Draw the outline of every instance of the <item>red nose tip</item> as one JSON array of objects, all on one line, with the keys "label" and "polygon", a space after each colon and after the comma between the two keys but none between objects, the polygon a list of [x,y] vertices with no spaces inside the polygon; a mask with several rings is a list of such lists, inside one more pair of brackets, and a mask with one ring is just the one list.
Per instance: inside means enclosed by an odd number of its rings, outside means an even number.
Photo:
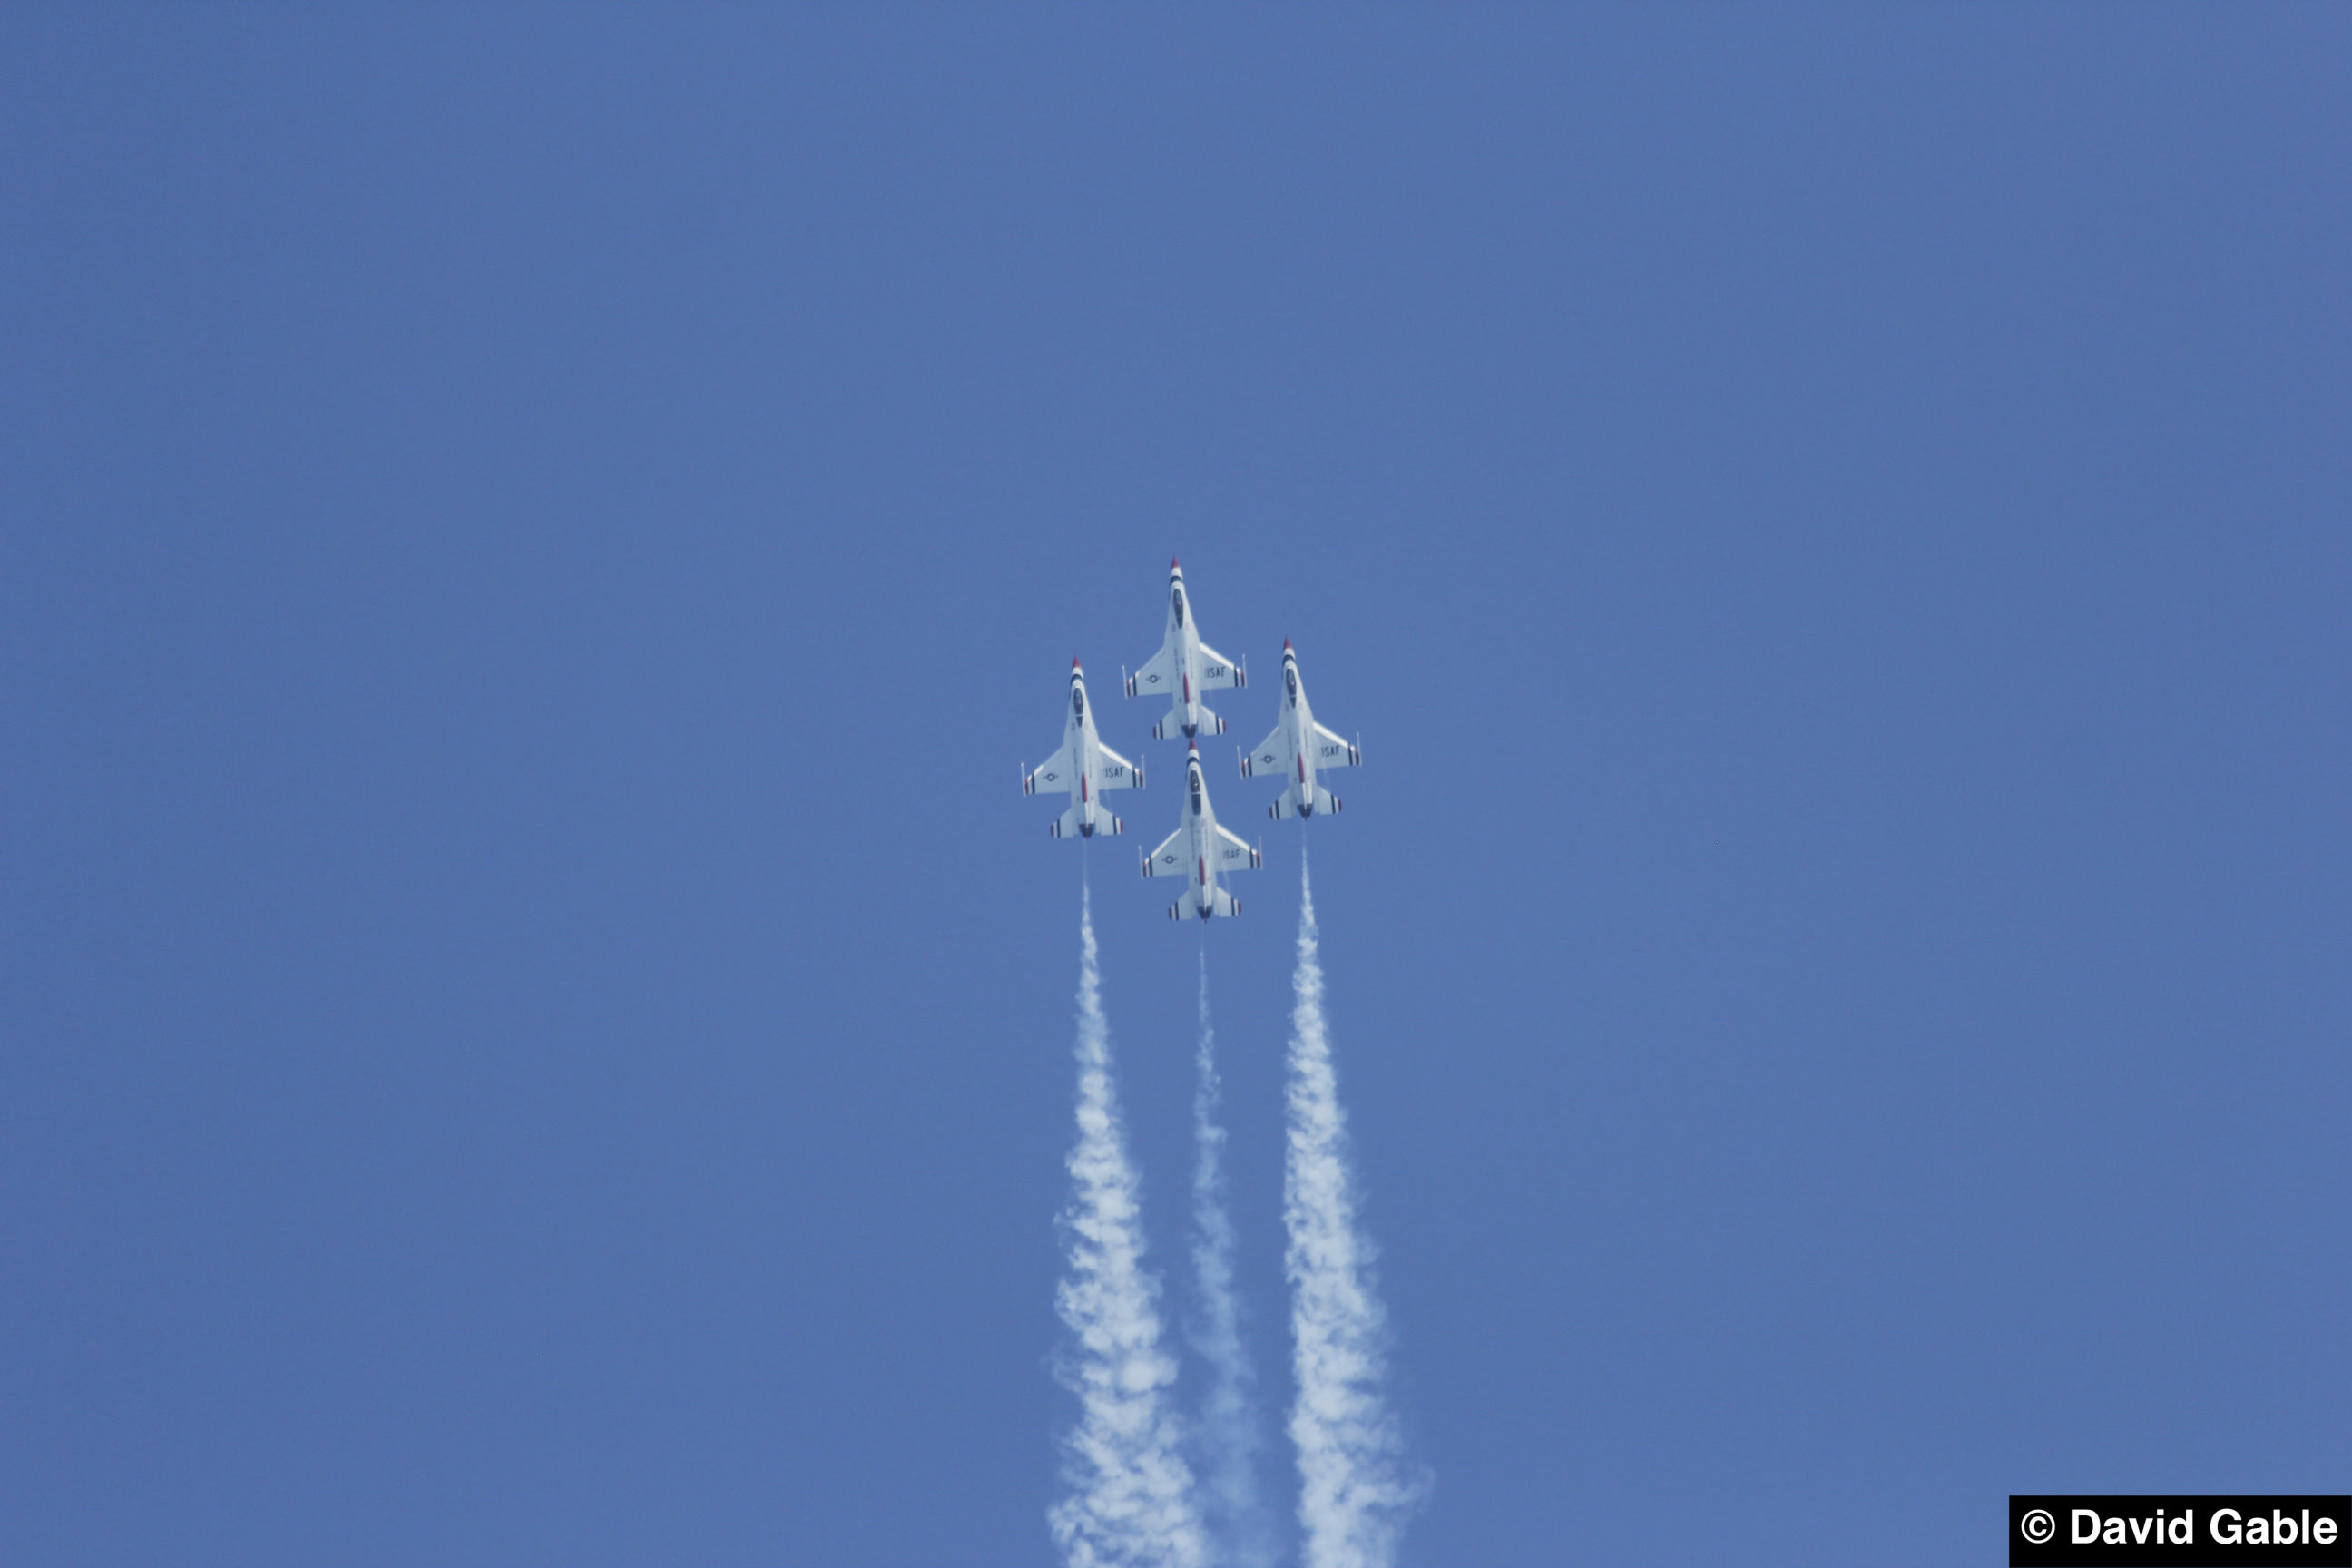
[{"label": "red nose tip", "polygon": [[1171,570],[1181,570],[1181,562],[1176,558],[1171,555]]},{"label": "red nose tip", "polygon": [[1082,666],[1079,658],[1074,657],[1073,661],[1073,667],[1074,670],[1079,669]]},{"label": "red nose tip", "polygon": [[1291,639],[1286,637],[1284,647],[1287,651],[1292,649],[1292,644]]}]

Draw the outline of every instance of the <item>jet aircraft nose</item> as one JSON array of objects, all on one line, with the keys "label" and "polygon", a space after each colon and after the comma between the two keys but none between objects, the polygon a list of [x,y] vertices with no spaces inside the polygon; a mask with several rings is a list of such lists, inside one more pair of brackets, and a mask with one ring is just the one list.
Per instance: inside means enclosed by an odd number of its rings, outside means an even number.
[{"label": "jet aircraft nose", "polygon": [[1286,637],[1284,647],[1286,653],[1291,652],[1293,647],[1291,639]]}]

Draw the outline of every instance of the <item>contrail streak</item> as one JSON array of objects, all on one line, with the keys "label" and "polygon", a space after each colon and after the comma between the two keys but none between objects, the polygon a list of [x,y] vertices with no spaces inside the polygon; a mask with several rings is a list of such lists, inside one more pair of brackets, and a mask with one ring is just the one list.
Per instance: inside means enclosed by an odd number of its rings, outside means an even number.
[{"label": "contrail streak", "polygon": [[1193,1229],[1192,1254],[1198,1295],[1198,1315],[1188,1339],[1209,1370],[1198,1431],[1206,1521],[1218,1559],[1239,1568],[1271,1568],[1278,1554],[1268,1516],[1257,1490],[1256,1462],[1261,1438],[1254,1371],[1248,1355],[1234,1281],[1236,1240],[1228,1204],[1223,1158],[1227,1134],[1222,1123],[1222,1100],[1209,999],[1204,945],[1201,955],[1194,1110],[1196,1154],[1192,1185]]},{"label": "contrail streak", "polygon": [[1070,1568],[1200,1568],[1206,1552],[1171,1393],[1178,1373],[1174,1358],[1162,1348],[1157,1280],[1143,1265],[1139,1181],[1128,1154],[1100,993],[1098,957],[1087,891],[1082,900],[1082,960],[1077,1017],[1076,1138],[1067,1162],[1074,1190],[1062,1224],[1069,1246],[1056,1308],[1071,1337],[1056,1373],[1080,1401],[1079,1419],[1063,1445],[1064,1498],[1048,1511],[1051,1532]]},{"label": "contrail streak", "polygon": [[1384,1568],[1393,1562],[1402,1526],[1427,1487],[1426,1477],[1408,1469],[1400,1432],[1384,1397],[1386,1323],[1373,1273],[1374,1248],[1359,1229],[1345,1127],[1326,1027],[1316,919],[1302,847],[1302,898],[1288,1067],[1285,1216],[1288,1237],[1285,1268],[1291,1287],[1297,1396],[1289,1425],[1301,1471],[1300,1511],[1307,1568]]}]

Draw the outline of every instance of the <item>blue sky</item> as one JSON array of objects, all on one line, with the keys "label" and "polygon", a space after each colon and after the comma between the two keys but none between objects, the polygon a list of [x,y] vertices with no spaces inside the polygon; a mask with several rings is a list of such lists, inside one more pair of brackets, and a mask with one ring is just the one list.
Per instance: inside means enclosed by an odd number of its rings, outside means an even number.
[{"label": "blue sky", "polygon": [[[0,1557],[59,1563],[1042,1563],[1065,1396],[1049,1379],[1081,860],[1091,861],[1111,1016],[1157,1255],[1179,1307],[1195,951],[1131,857],[1175,824],[1175,752],[1109,681],[1154,651],[1167,558],[1181,553],[1206,636],[1262,676],[1224,703],[1238,744],[1267,728],[1281,639],[1296,638],[1320,718],[1364,742],[1344,819],[1311,827],[1333,1026],[1397,1341],[1395,1398],[1436,1485],[1410,1562],[1984,1562],[2010,1491],[2341,1490],[2352,1451],[2347,1322],[2352,527],[2352,26],[2334,8],[2040,9],[694,11],[10,9],[0,36]],[[1300,835],[1270,822],[1243,920],[1209,931],[1248,1302],[1267,1387],[1284,1391],[1279,1068]],[[1092,672],[1109,742],[1158,770],[1110,846],[1053,844],[1016,774],[1051,752],[1070,657]],[[1210,745],[1218,805],[1245,826],[1269,796]]]}]

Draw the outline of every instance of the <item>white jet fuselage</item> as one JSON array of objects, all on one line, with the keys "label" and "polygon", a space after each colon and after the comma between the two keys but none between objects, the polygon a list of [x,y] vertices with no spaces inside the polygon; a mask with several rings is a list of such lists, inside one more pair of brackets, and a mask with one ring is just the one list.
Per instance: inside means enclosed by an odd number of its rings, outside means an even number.
[{"label": "white jet fuselage", "polygon": [[1195,747],[1189,749],[1182,814],[1177,830],[1142,860],[1144,877],[1181,877],[1188,880],[1187,893],[1169,910],[1171,920],[1195,917],[1204,920],[1238,914],[1241,904],[1220,883],[1223,872],[1256,868],[1261,863],[1260,852],[1217,824]]},{"label": "white jet fuselage", "polygon": [[1165,694],[1171,700],[1171,711],[1154,727],[1154,736],[1164,739],[1224,731],[1224,721],[1207,709],[1202,700],[1205,690],[1244,687],[1247,676],[1240,666],[1202,643],[1180,566],[1171,563],[1166,627],[1161,650],[1125,682],[1129,696]]},{"label": "white jet fuselage", "polygon": [[1067,791],[1071,805],[1048,829],[1055,837],[1085,837],[1122,832],[1123,823],[1100,803],[1105,790],[1141,786],[1141,770],[1100,742],[1080,667],[1073,661],[1064,743],[1054,756],[1024,774],[1024,793]]},{"label": "white jet fuselage", "polygon": [[1286,640],[1284,650],[1282,703],[1276,730],[1253,752],[1244,755],[1240,767],[1244,777],[1280,775],[1288,781],[1283,794],[1268,810],[1275,818],[1336,813],[1341,808],[1340,799],[1320,784],[1317,773],[1323,768],[1358,765],[1361,753],[1354,744],[1315,721],[1304,688],[1295,651]]}]

